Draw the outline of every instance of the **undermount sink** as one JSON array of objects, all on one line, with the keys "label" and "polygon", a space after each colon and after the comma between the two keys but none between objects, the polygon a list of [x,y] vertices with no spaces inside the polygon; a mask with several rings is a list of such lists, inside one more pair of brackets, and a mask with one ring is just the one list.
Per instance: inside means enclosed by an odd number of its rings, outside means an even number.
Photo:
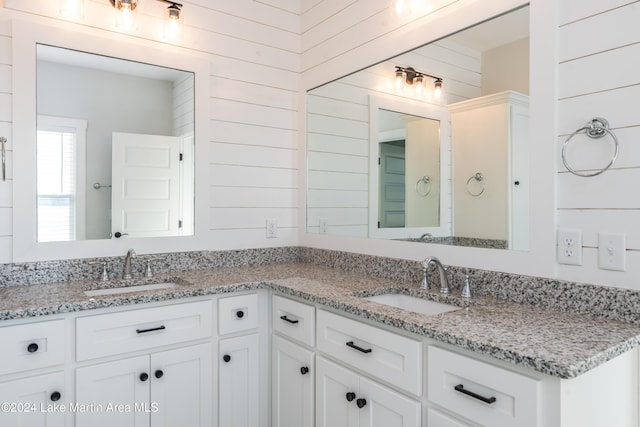
[{"label": "undermount sink", "polygon": [[460,307],[437,302],[399,293],[389,293],[380,295],[365,297],[366,300],[403,309],[406,310],[427,315],[435,315],[460,309]]},{"label": "undermount sink", "polygon": [[89,290],[84,291],[85,295],[90,296],[98,296],[118,294],[147,291],[150,290],[156,290],[172,288],[180,286],[176,283],[172,282],[167,282],[165,283],[158,283],[139,285],[124,286],[120,287],[105,288]]}]

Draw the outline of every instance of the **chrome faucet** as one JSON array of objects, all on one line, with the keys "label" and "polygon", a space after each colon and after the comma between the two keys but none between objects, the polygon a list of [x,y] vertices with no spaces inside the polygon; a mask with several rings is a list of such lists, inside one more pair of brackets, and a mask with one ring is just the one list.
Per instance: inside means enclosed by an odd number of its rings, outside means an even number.
[{"label": "chrome faucet", "polygon": [[125,264],[123,274],[123,279],[130,279],[133,277],[131,271],[131,260],[132,258],[136,258],[136,253],[133,249],[129,249],[129,250],[126,255],[125,260]]},{"label": "chrome faucet", "polygon": [[423,278],[421,284],[421,289],[429,289],[430,285],[427,276],[427,271],[431,264],[435,264],[439,270],[440,278],[440,292],[444,294],[450,294],[449,284],[446,271],[439,259],[433,256],[425,259],[422,264],[423,270]]}]

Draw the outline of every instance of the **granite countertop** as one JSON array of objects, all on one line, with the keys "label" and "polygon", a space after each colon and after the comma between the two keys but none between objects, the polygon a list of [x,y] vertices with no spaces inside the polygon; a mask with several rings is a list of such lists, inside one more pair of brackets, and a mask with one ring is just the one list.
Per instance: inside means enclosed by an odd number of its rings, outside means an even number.
[{"label": "granite countertop", "polygon": [[[387,325],[560,378],[574,378],[635,347],[640,343],[640,326],[568,312],[534,307],[488,297],[475,297],[469,302],[455,296],[444,296],[436,292],[421,291],[417,285],[409,285],[377,277],[309,264],[274,264],[269,265],[235,268],[223,268],[158,275],[154,278],[129,281],[114,280],[110,282],[80,281],[48,284],[7,286],[0,288],[0,321],[159,301],[263,288],[269,288],[280,294],[293,296],[366,319]],[[396,291],[462,307],[457,310],[433,316],[428,316],[365,300],[360,297],[385,293]],[[89,297],[84,294],[85,290],[103,287],[165,282],[176,282],[178,287],[110,295]]]}]

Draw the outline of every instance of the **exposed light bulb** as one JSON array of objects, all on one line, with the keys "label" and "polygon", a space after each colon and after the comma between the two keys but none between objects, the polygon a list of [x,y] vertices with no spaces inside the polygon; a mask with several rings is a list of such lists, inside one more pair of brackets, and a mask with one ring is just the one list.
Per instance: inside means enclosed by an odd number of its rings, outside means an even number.
[{"label": "exposed light bulb", "polygon": [[401,92],[404,87],[404,86],[406,78],[406,74],[404,71],[397,69],[395,75],[396,73],[395,85],[397,90]]},{"label": "exposed light bulb", "polygon": [[178,4],[172,3],[167,10],[167,14],[165,18],[164,30],[164,34],[165,40],[172,41],[176,41],[180,40],[182,35],[181,14],[181,10]]},{"label": "exposed light bulb", "polygon": [[115,6],[117,15],[116,18],[116,27],[121,30],[126,31],[131,31],[136,29],[136,14],[137,0],[115,0]]},{"label": "exposed light bulb", "polygon": [[417,75],[414,80],[415,88],[416,95],[420,96],[423,94],[424,86],[424,77],[421,75]]},{"label": "exposed light bulb", "polygon": [[439,100],[441,98],[442,90],[442,81],[441,79],[437,79],[434,84],[434,94],[435,98]]}]

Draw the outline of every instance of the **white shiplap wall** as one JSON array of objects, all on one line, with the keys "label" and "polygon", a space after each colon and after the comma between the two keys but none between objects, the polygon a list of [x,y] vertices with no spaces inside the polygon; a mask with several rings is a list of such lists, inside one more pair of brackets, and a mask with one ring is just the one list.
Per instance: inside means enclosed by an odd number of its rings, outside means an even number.
[{"label": "white shiplap wall", "polygon": [[[557,212],[559,228],[581,229],[583,233],[583,266],[560,266],[559,276],[567,279],[640,289],[640,116],[637,101],[640,97],[640,2],[613,0],[605,2],[590,0],[568,0],[561,3],[559,15],[558,72],[558,131],[557,154],[558,174]],[[598,176],[589,178],[576,177],[566,170],[560,159],[560,150],[566,137],[594,117],[602,117],[608,120],[620,143],[619,157],[610,170]],[[586,137],[577,137],[571,140],[570,164],[575,167],[600,168],[606,165],[611,157],[613,144],[610,138],[585,141]],[[626,233],[626,272],[604,270],[598,267],[598,232]]]},{"label": "white shiplap wall", "polygon": [[[198,196],[208,198],[208,228],[205,243],[208,249],[227,249],[295,245],[297,238],[297,112],[300,60],[300,19],[298,2],[293,0],[227,1],[192,0],[184,2],[184,37],[180,44],[187,53],[204,59],[210,63],[210,114],[194,118],[207,121],[209,125],[208,140],[196,142],[210,145],[207,171],[204,175],[209,181],[209,193]],[[113,9],[107,0],[85,0],[85,17],[71,25],[60,19],[57,0],[5,0],[0,13],[0,134],[9,139],[9,180],[0,184],[0,262],[12,262],[12,191],[21,191],[20,184],[11,179],[12,110],[11,21],[16,19],[98,33],[120,39],[114,28]],[[159,41],[162,15],[166,4],[142,1],[139,12],[140,28],[130,39]],[[279,227],[277,239],[266,239],[266,218],[276,218]]]}]

